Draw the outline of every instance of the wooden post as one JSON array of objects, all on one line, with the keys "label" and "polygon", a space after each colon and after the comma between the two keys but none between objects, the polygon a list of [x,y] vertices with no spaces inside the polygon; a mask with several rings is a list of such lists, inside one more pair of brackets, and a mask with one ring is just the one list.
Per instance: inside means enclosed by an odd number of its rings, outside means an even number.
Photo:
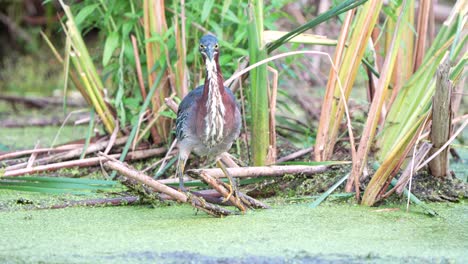
[{"label": "wooden post", "polygon": [[[432,117],[432,124],[430,136],[433,146],[430,152],[430,156],[437,151],[445,144],[450,137],[452,130],[452,117],[453,115],[451,105],[452,84],[449,78],[450,66],[448,55],[446,55],[438,69],[436,75],[436,90],[433,98]],[[450,175],[449,170],[449,161],[448,157],[449,151],[449,147],[443,151],[429,163],[429,168],[432,175],[438,177],[446,177]]]}]

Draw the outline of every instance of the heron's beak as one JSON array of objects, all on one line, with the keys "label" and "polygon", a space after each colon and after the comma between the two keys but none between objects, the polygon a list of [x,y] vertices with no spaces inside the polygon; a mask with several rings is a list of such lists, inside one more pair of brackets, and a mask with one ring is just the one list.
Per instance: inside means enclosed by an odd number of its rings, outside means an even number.
[{"label": "heron's beak", "polygon": [[214,61],[214,48],[212,47],[207,47],[206,51],[207,59],[212,62]]}]

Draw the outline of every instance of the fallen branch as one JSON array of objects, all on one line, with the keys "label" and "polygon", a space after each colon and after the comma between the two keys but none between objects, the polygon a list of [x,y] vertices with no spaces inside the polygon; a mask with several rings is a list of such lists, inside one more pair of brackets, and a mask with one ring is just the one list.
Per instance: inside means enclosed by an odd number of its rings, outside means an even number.
[{"label": "fallen branch", "polygon": [[[94,153],[102,150],[106,148],[109,144],[110,139],[105,141],[99,142],[91,144],[85,149],[86,146],[83,145],[77,148],[70,150],[65,153],[60,153],[52,155],[42,158],[36,160],[34,164],[37,165],[41,165],[49,163],[54,162],[65,160],[69,160],[75,158],[79,158],[83,151],[87,154]],[[6,171],[12,170],[16,170],[24,168],[27,166],[27,162],[21,163],[7,167]],[[123,137],[115,139],[114,146],[122,145],[127,141],[128,137]]]},{"label": "fallen branch", "polygon": [[[207,202],[214,204],[226,206],[235,206],[229,201],[224,201],[224,198],[220,193],[213,189],[209,189],[205,190],[195,191],[190,191],[191,194],[202,198]],[[174,198],[168,195],[161,193],[159,196],[160,201],[175,200]],[[143,185],[141,186],[143,186],[150,190],[151,193],[155,193],[154,190]],[[131,180],[135,182],[137,182],[137,181],[130,178],[126,178],[126,179]],[[160,182],[161,184],[161,181],[157,181]],[[131,189],[133,188],[128,187]]]},{"label": "fallen branch", "polygon": [[187,194],[177,191],[165,185],[158,182],[145,174],[134,169],[121,162],[111,158],[111,157],[101,154],[101,158],[106,158],[108,161],[104,163],[104,166],[111,169],[119,172],[127,177],[131,178],[148,186],[152,188],[156,191],[167,195],[182,203],[187,203],[198,209],[199,209],[211,215],[216,217],[220,217],[229,215],[234,214],[234,212],[215,205],[211,204],[196,196],[195,195]]},{"label": "fallen branch", "polygon": [[[283,176],[286,174],[299,174],[310,175],[323,172],[327,170],[330,166],[322,165],[313,166],[299,165],[290,165],[286,166],[269,166],[253,167],[249,167],[227,168],[227,171],[234,177],[240,178],[249,177],[260,177],[264,176],[277,177]],[[206,173],[213,177],[221,178],[225,176],[221,169],[215,168],[211,169],[192,169],[187,171],[187,174],[192,175],[198,175],[202,173]]]},{"label": "fallen branch", "polygon": [[[2,176],[0,173],[0,177],[10,177],[23,175],[42,172],[47,171],[52,171],[64,168],[79,167],[86,167],[98,165],[101,161],[105,161],[108,159],[104,157],[95,157],[91,158],[84,158],[86,159],[68,161],[45,165],[42,165],[30,168],[26,168],[10,170],[8,166]],[[157,149],[141,150],[128,153],[126,160],[136,160],[143,159],[160,155],[165,153],[166,148],[155,148]],[[121,154],[114,154],[110,157],[119,158]]]}]

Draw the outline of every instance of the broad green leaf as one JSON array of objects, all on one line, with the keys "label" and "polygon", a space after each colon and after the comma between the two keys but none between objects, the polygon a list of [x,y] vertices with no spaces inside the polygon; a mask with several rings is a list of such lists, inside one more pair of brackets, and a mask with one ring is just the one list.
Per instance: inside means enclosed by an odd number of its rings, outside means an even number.
[{"label": "broad green leaf", "polygon": [[95,9],[100,5],[98,4],[92,4],[94,5],[89,5],[85,6],[82,10],[81,8],[80,12],[76,15],[75,19],[75,23],[79,26],[81,25],[83,21],[85,21],[88,16],[92,13],[93,13]]},{"label": "broad green leaf", "polygon": [[119,44],[119,39],[120,39],[119,35],[117,31],[113,32],[112,31],[108,37],[107,37],[104,48],[103,55],[103,66],[106,66],[109,62],[111,58],[113,53],[118,46]]},{"label": "broad green leaf", "polygon": [[201,16],[201,22],[205,22],[207,19],[212,9],[214,4],[214,0],[208,0],[204,2],[203,8]]}]

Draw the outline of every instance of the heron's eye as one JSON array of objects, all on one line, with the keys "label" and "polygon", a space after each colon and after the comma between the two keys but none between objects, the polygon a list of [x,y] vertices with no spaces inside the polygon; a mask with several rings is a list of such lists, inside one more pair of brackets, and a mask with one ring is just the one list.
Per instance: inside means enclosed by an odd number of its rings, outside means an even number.
[{"label": "heron's eye", "polygon": [[217,43],[215,46],[215,49],[218,49],[219,47]]},{"label": "heron's eye", "polygon": [[202,44],[200,44],[200,48],[203,49],[206,47]]}]

